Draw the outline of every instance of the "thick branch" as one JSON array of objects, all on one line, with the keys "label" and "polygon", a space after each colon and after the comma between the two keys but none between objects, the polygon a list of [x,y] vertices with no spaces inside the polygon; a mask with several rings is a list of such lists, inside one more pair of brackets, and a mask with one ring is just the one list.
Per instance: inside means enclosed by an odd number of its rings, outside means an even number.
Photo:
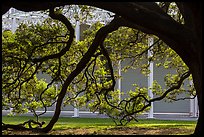
[{"label": "thick branch", "polygon": [[149,100],[150,104],[152,102],[161,100],[165,97],[166,97],[167,94],[172,91],[176,89],[179,89],[185,79],[189,77],[191,73],[190,72],[189,70],[188,72],[184,73],[181,77],[179,81],[178,81],[176,85],[173,86],[166,91],[165,92],[162,96],[155,98]]},{"label": "thick branch", "polygon": [[[15,8],[25,11],[30,11],[43,10],[55,7],[56,6],[61,6],[73,4],[86,5],[94,6],[100,8],[113,12],[121,16],[125,19],[132,22],[132,23],[137,25],[139,29],[143,29],[145,33],[150,33],[155,35],[159,37],[169,46],[179,54],[187,65],[190,66],[191,60],[193,58],[196,53],[194,49],[196,48],[191,44],[193,40],[194,41],[197,41],[197,39],[193,32],[188,28],[185,27],[181,24],[177,22],[168,15],[163,11],[159,10],[159,6],[154,2],[145,3],[141,2],[125,2],[127,3],[121,2],[41,2],[40,4],[36,2],[36,3],[25,2],[21,3],[7,2],[5,7],[6,7],[3,11],[13,6]],[[200,20],[201,16],[200,18],[201,9],[197,15],[198,15]],[[196,9],[195,7],[191,6],[189,7],[192,8]],[[199,3],[195,5],[203,5]],[[199,6],[199,10],[203,7]],[[185,56],[188,55],[188,58]],[[201,26],[202,28],[202,24],[201,22]]]},{"label": "thick branch", "polygon": [[57,121],[59,117],[61,110],[61,105],[64,97],[66,93],[68,87],[74,78],[85,68],[87,64],[90,60],[92,56],[93,56],[99,45],[103,42],[105,38],[108,34],[109,33],[117,29],[121,25],[119,21],[120,21],[120,18],[116,18],[111,21],[110,24],[107,25],[101,28],[97,33],[93,42],[88,50],[80,61],[77,65],[75,69],[67,78],[65,81],[61,91],[60,92],[58,98],[54,115],[51,120],[49,124],[42,130],[45,132],[47,132],[51,130],[54,125]]},{"label": "thick branch", "polygon": [[[24,123],[15,125],[11,124],[6,124],[2,122],[2,130],[12,129],[17,130],[35,130],[36,129],[37,130],[40,126],[41,128],[44,123],[45,125],[45,122],[37,122],[33,120],[30,120],[26,121]],[[31,124],[32,124],[32,123],[36,125],[38,126],[34,128],[33,128]],[[27,123],[29,128],[25,127],[26,125]]]},{"label": "thick branch", "polygon": [[[184,80],[190,76],[190,71],[187,72],[183,74],[178,82],[166,91],[160,96],[149,100],[142,94],[139,93],[139,94],[133,97],[128,100],[122,100],[119,104],[118,106],[122,105],[123,102],[125,102],[125,111],[121,111],[122,118],[120,118],[120,122],[122,125],[122,121],[124,121],[126,117],[129,117],[140,112],[142,112],[150,106],[151,106],[151,102],[158,101],[162,100],[163,99],[167,96],[167,94],[175,90],[175,89],[179,89],[182,84]],[[132,104],[130,104],[130,103],[135,101],[140,98],[142,98],[144,100],[144,104],[143,107],[138,110],[136,110],[128,111],[127,107]],[[117,107],[116,107],[112,106],[117,109],[119,108]],[[135,107],[134,105],[133,108]]]},{"label": "thick branch", "polygon": [[41,62],[51,59],[58,58],[62,56],[68,51],[69,51],[70,48],[73,41],[74,35],[74,28],[73,28],[71,23],[69,21],[65,16],[61,14],[57,14],[54,12],[54,8],[50,9],[50,14],[49,14],[51,18],[61,21],[64,25],[65,23],[66,28],[69,30],[70,34],[69,39],[66,43],[66,45],[59,53],[53,54],[39,58],[37,58],[33,59],[34,64],[35,63],[37,62]]}]

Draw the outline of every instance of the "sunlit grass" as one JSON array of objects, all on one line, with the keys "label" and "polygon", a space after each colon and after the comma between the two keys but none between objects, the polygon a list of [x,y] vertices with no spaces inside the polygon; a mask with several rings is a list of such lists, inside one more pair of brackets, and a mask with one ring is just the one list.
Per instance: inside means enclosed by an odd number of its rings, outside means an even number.
[{"label": "sunlit grass", "polygon": [[[72,129],[77,129],[77,128],[90,130],[89,131],[89,132],[100,131],[106,129],[108,129],[117,128],[117,127],[113,121],[109,118],[78,118],[64,117],[60,117],[57,122],[53,127],[53,131],[59,130]],[[196,121],[192,121],[174,120],[167,120],[149,119],[139,119],[139,122],[131,122],[124,127],[137,128],[159,129],[171,130],[178,129],[183,129],[181,130],[185,133],[177,133],[180,134],[192,134],[194,130],[196,125]],[[2,116],[2,121],[7,124],[19,124],[24,122],[30,119],[35,119],[34,117],[24,116]],[[40,117],[39,120],[41,121],[45,121],[47,125],[52,117]]]}]

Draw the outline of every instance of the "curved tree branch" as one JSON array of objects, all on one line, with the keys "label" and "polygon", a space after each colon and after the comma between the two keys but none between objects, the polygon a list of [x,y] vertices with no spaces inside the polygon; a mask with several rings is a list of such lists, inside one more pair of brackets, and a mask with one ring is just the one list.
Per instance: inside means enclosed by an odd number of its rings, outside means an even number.
[{"label": "curved tree branch", "polygon": [[86,53],[85,53],[83,57],[77,65],[75,69],[72,72],[67,78],[65,81],[63,86],[59,94],[57,102],[55,111],[53,116],[51,120],[48,125],[44,128],[41,130],[44,132],[49,132],[57,121],[59,117],[61,110],[61,105],[64,97],[66,93],[68,87],[72,81],[86,66],[89,61],[96,51],[98,47],[104,40],[108,34],[109,33],[117,29],[121,26],[120,22],[120,18],[114,18],[109,24],[105,26],[100,29],[99,30],[96,34],[95,38],[93,42]]},{"label": "curved tree branch", "polygon": [[61,21],[64,25],[65,24],[66,27],[69,31],[70,32],[69,39],[66,43],[66,46],[58,53],[46,56],[39,58],[32,59],[32,60],[34,63],[39,62],[43,62],[50,59],[59,58],[59,57],[64,55],[67,51],[69,51],[70,48],[74,38],[74,28],[73,28],[71,23],[69,21],[65,16],[61,14],[57,14],[54,12],[54,8],[51,8],[49,14],[51,18]]},{"label": "curved tree branch", "polygon": [[[166,97],[168,93],[169,93],[175,90],[175,89],[179,89],[185,79],[189,77],[191,73],[189,72],[191,71],[188,71],[186,72],[181,76],[179,81],[174,85],[164,92],[161,96],[151,99],[148,100],[144,95],[139,93],[139,94],[133,97],[128,100],[122,100],[119,104],[119,105],[123,103],[121,102],[125,102],[125,107],[126,111],[125,112],[123,111],[120,113],[123,115],[121,119],[120,117],[120,122],[122,125],[122,121],[127,117],[132,116],[137,113],[142,112],[150,106],[151,106],[151,103],[157,101],[159,101]],[[134,101],[139,98],[143,98],[143,99],[146,103],[145,105],[145,102],[142,108],[138,110],[127,111],[127,108],[128,104],[132,101]]]},{"label": "curved tree branch", "polygon": [[[202,73],[202,20],[201,22],[202,16],[202,3],[181,3],[182,6],[179,6],[181,12],[185,18],[193,19],[189,23],[196,27],[189,28],[188,25],[184,25],[177,22],[168,16],[164,12],[156,11],[158,10],[155,3],[146,4],[138,2],[139,3],[117,3],[111,2],[113,3],[89,2],[43,2],[39,3],[21,2],[17,3],[13,1],[7,1],[3,7],[3,14],[11,7],[26,11],[46,10],[47,9],[53,8],[57,6],[61,6],[69,4],[82,4],[99,7],[113,12],[119,15],[125,19],[137,25],[138,30],[143,28],[144,32],[153,34],[159,37],[170,47],[177,52],[189,68],[192,73],[193,77],[194,84],[197,91],[196,94],[198,95],[199,109],[200,116],[202,116],[203,111],[202,110],[202,77],[201,79]],[[68,78],[73,79],[77,74],[77,70],[82,71],[78,67],[83,67],[90,59],[85,60],[85,64],[80,62],[77,67],[73,72]],[[196,134],[198,134],[203,131],[201,131],[201,118],[199,117],[198,123],[196,129]],[[61,92],[62,96],[66,90],[70,82],[66,78],[66,85]],[[91,52],[95,51],[94,48],[90,48]],[[186,13],[185,10],[188,10],[188,14],[189,13],[193,13],[184,15]],[[58,117],[60,112],[56,112],[56,114]],[[158,100],[162,98],[157,98],[153,100]],[[94,43],[95,44],[100,44],[101,40],[100,42]],[[60,100],[57,104],[61,104]],[[48,127],[46,131],[50,131]],[[153,9],[149,10],[150,6]],[[179,87],[179,84],[174,86]],[[87,54],[83,55],[87,57]],[[53,122],[56,123],[55,119]],[[99,37],[95,39],[100,39]]]}]

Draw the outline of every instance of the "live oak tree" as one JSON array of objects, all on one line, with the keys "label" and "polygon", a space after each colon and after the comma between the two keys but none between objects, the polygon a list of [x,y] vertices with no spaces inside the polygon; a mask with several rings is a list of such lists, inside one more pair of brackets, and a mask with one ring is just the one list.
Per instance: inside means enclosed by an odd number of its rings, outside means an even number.
[{"label": "live oak tree", "polygon": [[[156,36],[160,39],[176,52],[188,67],[190,70],[180,74],[180,78],[176,77],[178,83],[174,85],[158,98],[148,99],[142,94],[139,94],[133,97],[131,101],[126,101],[122,102],[133,107],[132,101],[135,102],[140,98],[145,100],[146,104],[143,110],[149,106],[152,101],[160,100],[173,90],[179,89],[182,84],[182,82],[192,74],[193,81],[198,99],[199,111],[199,116],[196,128],[194,134],[198,134],[202,133],[202,79],[201,80],[202,72],[202,20],[202,3],[194,3],[190,2],[184,3],[180,2],[176,3],[180,16],[176,19],[168,13],[169,7],[173,6],[169,2],[157,4],[153,2],[134,2],[118,3],[110,2],[112,3],[88,2],[43,2],[39,4],[31,3],[15,3],[8,1],[3,7],[3,15],[11,6],[20,10],[27,11],[49,10],[51,18],[56,19],[64,23],[69,32],[69,39],[66,43],[65,47],[59,50],[59,52],[44,56],[32,58],[29,58],[29,61],[40,67],[45,62],[52,59],[59,59],[60,63],[60,57],[70,50],[71,44],[73,41],[74,35],[74,31],[70,23],[63,15],[54,13],[54,7],[72,4],[87,5],[98,7],[116,13],[115,18],[108,24],[99,29],[96,34],[94,39],[85,53],[74,69],[67,77],[58,96],[55,112],[53,117],[48,125],[40,130],[46,132],[51,130],[58,118],[60,113],[62,101],[66,93],[67,89],[74,79],[80,73],[87,67],[99,48],[102,54],[106,58],[109,68],[111,76],[111,83],[109,87],[102,88],[100,93],[104,92],[104,99],[111,107],[119,109],[120,103],[118,107],[107,100],[108,92],[114,90],[115,81],[111,60],[107,51],[104,47],[105,43],[104,41],[108,34],[118,29],[119,27],[124,26],[136,29],[148,34],[152,34]],[[127,113],[128,115],[132,115],[138,112],[136,111],[133,113]]]},{"label": "live oak tree", "polygon": [[[39,116],[46,113],[47,107],[54,105],[55,104],[58,92],[52,86],[51,89],[46,87],[59,80],[62,86],[65,79],[69,74],[87,49],[89,43],[93,41],[95,34],[103,25],[99,23],[92,25],[91,28],[86,31],[84,35],[85,39],[77,44],[71,44],[74,49],[70,49],[68,53],[61,57],[61,63],[55,60],[48,62],[36,72],[42,71],[41,72],[50,76],[54,79],[48,84],[47,84],[41,80],[38,82],[35,74],[33,79],[27,81],[23,80],[25,76],[29,77],[33,72],[28,73],[29,68],[24,72],[23,67],[21,70],[21,63],[30,67],[34,64],[28,64],[18,57],[16,56],[23,55],[25,59],[31,56],[44,56],[60,48],[60,43],[64,42],[59,38],[61,34],[65,34],[65,28],[58,22],[53,23],[49,17],[40,25],[31,25],[21,24],[13,36],[10,31],[3,32],[3,87],[4,91],[3,102],[3,108],[13,108],[12,113],[25,113],[29,110],[32,111],[37,118],[37,122]],[[108,84],[107,78],[109,73],[106,67],[107,65],[106,60],[100,60],[102,57],[99,49],[97,53],[98,57],[91,61],[90,65],[88,65],[90,69],[85,69],[68,88],[67,95],[64,100],[63,106],[72,105],[76,107],[87,106],[90,110],[94,111],[98,110],[102,113],[106,113],[115,120],[120,119],[121,113],[126,114],[123,112],[117,112],[117,109],[113,110],[105,101],[102,101],[103,96],[99,97],[102,99],[97,100],[96,91],[101,87]],[[122,69],[125,73],[129,68],[134,69],[141,69],[141,71],[146,77],[149,72],[147,61],[147,52],[150,48],[147,44],[147,35],[137,30],[125,27],[121,27],[116,31],[108,35],[104,42],[104,46],[109,50],[109,55],[113,65],[116,69],[118,60],[124,61],[128,64]],[[160,66],[164,66],[165,69],[172,68],[176,68],[179,74],[174,74],[176,75],[166,77],[167,88],[172,87],[172,83],[177,83],[178,77],[188,70],[186,66],[175,52],[174,52],[158,39],[151,47],[154,56],[148,59],[152,61],[159,60],[166,60],[155,65]],[[135,97],[138,93],[143,94],[147,97],[147,88],[135,85],[135,91],[124,91],[131,97]],[[119,94],[117,90],[113,92],[109,92],[110,96],[115,102],[115,103],[121,101],[118,100]],[[161,86],[156,83],[155,82],[153,90],[158,96],[162,94]],[[52,39],[52,49],[48,46],[38,46],[45,41],[46,41]],[[35,112],[40,108],[44,108],[45,112],[38,114]],[[139,98],[136,110],[139,110],[138,106],[141,106],[142,99]],[[171,91],[171,96],[176,97],[179,94],[178,89],[173,95]],[[117,68],[114,74],[117,78]],[[59,39],[53,39],[57,35]],[[12,84],[8,82],[13,80]],[[53,46],[56,42],[58,45]],[[32,48],[32,52],[28,51]],[[57,73],[59,77],[55,77]],[[59,72],[58,68],[60,68],[60,74]],[[175,98],[170,97],[171,100]],[[16,74],[14,76],[10,74]]]}]

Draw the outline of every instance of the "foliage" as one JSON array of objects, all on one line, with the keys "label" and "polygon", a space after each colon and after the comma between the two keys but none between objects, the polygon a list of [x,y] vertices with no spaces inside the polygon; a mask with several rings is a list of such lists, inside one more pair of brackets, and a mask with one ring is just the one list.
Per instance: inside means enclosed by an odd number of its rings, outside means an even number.
[{"label": "foliage", "polygon": [[[25,113],[29,110],[35,112],[37,109],[52,106],[53,102],[55,101],[57,92],[54,86],[48,86],[48,83],[43,79],[39,80],[36,75],[41,70],[37,70],[37,65],[33,65],[30,61],[31,57],[39,56],[45,52],[50,53],[42,50],[33,52],[34,46],[38,47],[42,42],[47,40],[46,37],[46,33],[54,34],[55,32],[52,33],[45,30],[47,28],[39,27],[39,24],[34,27],[34,25],[29,26],[21,24],[14,35],[9,31],[3,32],[2,41],[2,60],[3,64],[2,70],[3,74],[2,77],[3,81],[2,82],[3,90],[2,95],[3,109],[7,109],[12,108],[12,113],[17,114]],[[43,32],[43,37],[37,34]],[[43,95],[44,89],[46,91]],[[28,28],[30,29],[28,32]],[[49,51],[51,52],[55,50]],[[43,102],[42,100],[43,97]]]},{"label": "foliage", "polygon": [[[119,78],[117,70],[113,72],[113,67],[116,68],[119,60],[129,64],[121,69],[125,72],[131,69],[139,69],[144,76],[148,76],[150,72],[149,67],[149,62],[154,61],[157,67],[163,67],[163,69],[171,69],[175,70],[175,74],[167,74],[164,79],[165,87],[163,87],[156,81],[154,81],[153,91],[154,95],[159,96],[165,95],[167,99],[173,100],[177,100],[177,95],[183,93],[187,90],[184,82],[185,78],[184,74],[189,71],[188,67],[176,53],[157,37],[148,35],[138,30],[126,27],[119,27],[119,29],[107,35],[100,47],[93,53],[91,58],[81,72],[75,76],[73,81],[67,86],[65,99],[61,92],[69,77],[77,68],[81,61],[92,45],[98,32],[105,26],[98,22],[92,25],[88,30],[84,32],[84,39],[78,42],[72,41],[73,35],[73,27],[66,25],[71,22],[63,23],[49,18],[40,24],[21,24],[14,34],[9,31],[3,32],[2,39],[2,49],[3,73],[2,77],[3,93],[3,108],[13,108],[13,113],[25,113],[29,110],[32,111],[37,118],[46,112],[48,107],[52,106],[56,102],[58,97],[63,98],[63,106],[72,105],[76,107],[86,106],[91,111],[98,111],[106,114],[112,118],[117,125],[118,118],[120,123],[136,120],[138,114],[148,110],[152,100],[148,96],[148,87],[141,87],[135,83],[135,91],[120,91],[114,89],[115,83],[115,79]],[[39,73],[50,76],[51,81],[38,80],[36,75]],[[149,47],[147,37],[153,37],[156,42]],[[59,7],[55,14],[50,12],[50,16],[61,15],[62,11]],[[187,93],[192,95],[195,90],[192,84]],[[127,92],[127,96],[120,100],[118,96]],[[36,112],[39,108],[43,108],[44,112],[36,115]],[[57,92],[52,84],[59,84],[60,86]],[[181,82],[182,86],[178,89],[172,89]],[[151,57],[147,57],[148,50],[153,53]],[[86,6],[81,10],[86,12]],[[169,88],[169,93],[166,95]],[[170,5],[174,8],[174,5]]]}]

